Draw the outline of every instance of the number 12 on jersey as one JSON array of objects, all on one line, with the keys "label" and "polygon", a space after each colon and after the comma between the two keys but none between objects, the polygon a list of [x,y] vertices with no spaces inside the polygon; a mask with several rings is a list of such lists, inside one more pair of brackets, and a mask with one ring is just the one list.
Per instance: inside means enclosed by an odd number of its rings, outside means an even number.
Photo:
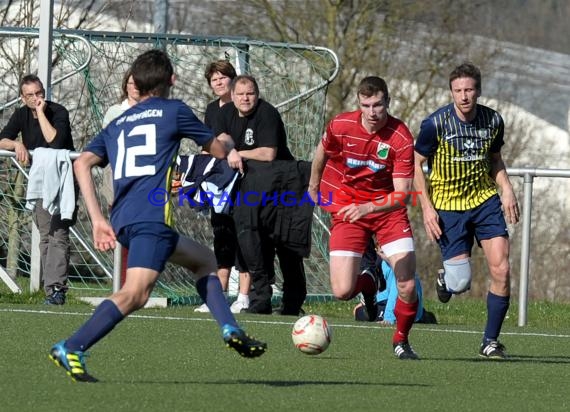
[{"label": "number 12 on jersey", "polygon": [[128,147],[125,146],[125,131],[122,129],[117,141],[118,146],[117,151],[117,157],[114,170],[114,181],[124,177],[134,177],[139,176],[154,175],[156,170],[155,165],[136,166],[136,160],[137,156],[152,155],[156,155],[156,126],[153,124],[136,125],[128,134],[127,138],[135,136],[144,136],[145,140],[145,144]]}]

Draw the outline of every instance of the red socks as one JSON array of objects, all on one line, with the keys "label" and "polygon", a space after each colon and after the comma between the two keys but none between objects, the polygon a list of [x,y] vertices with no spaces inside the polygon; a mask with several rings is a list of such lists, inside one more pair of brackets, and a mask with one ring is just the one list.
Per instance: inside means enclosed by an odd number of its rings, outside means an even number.
[{"label": "red socks", "polygon": [[400,342],[407,342],[409,332],[411,329],[416,317],[418,305],[418,300],[412,303],[406,303],[398,297],[396,301],[394,312],[396,319],[396,330],[393,336],[393,343],[396,344]]},{"label": "red socks", "polygon": [[357,278],[357,280],[352,296],[349,297],[348,300],[353,298],[361,292],[368,295],[375,294],[377,293],[377,287],[376,283],[370,275],[364,275],[360,274]]}]

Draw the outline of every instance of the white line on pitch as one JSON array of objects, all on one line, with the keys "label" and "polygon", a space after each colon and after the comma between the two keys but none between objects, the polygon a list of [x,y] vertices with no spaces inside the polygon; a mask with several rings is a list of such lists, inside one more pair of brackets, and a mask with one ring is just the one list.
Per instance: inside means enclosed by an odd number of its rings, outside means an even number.
[{"label": "white line on pitch", "polygon": [[[35,314],[63,315],[72,316],[87,316],[91,314],[90,312],[66,312],[45,310],[23,309],[0,308],[0,312],[28,313]],[[133,314],[128,318],[141,319],[171,320],[186,321],[202,321],[213,322],[213,318],[190,318],[174,316],[161,316],[155,315]],[[477,334],[482,332],[478,330],[474,331],[458,329],[424,327],[421,325],[413,327],[414,332],[425,331],[429,332],[448,333]],[[525,336],[550,337],[555,338],[570,338],[570,335],[564,334],[541,333],[535,332],[512,332],[502,331],[500,335]],[[336,328],[369,329],[391,329],[388,327],[383,327],[373,324],[370,325],[366,324],[359,325],[353,324],[339,324],[335,323],[331,325]],[[294,321],[260,320],[237,319],[241,323],[263,324],[286,325],[293,325]]]}]

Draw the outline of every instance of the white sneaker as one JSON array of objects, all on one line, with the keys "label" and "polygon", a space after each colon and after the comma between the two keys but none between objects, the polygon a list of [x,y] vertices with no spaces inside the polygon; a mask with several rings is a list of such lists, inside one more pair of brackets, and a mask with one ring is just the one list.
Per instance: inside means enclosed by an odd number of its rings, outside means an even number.
[{"label": "white sneaker", "polygon": [[249,308],[249,303],[244,302],[239,300],[236,300],[230,307],[231,312],[235,314],[241,313],[241,311]]},{"label": "white sneaker", "polygon": [[205,303],[200,306],[194,309],[194,312],[205,313],[209,313],[210,311],[207,305]]}]

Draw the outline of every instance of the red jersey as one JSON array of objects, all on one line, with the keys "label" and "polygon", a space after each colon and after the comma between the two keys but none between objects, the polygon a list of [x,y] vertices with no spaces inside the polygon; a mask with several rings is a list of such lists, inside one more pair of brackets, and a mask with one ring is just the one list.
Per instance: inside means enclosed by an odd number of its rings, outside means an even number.
[{"label": "red jersey", "polygon": [[335,212],[349,204],[363,204],[382,197],[382,194],[387,194],[394,191],[393,178],[414,178],[414,146],[413,137],[408,128],[402,121],[389,115],[385,127],[374,133],[369,133],[361,123],[361,110],[338,114],[328,125],[322,139],[324,149],[328,157],[320,184],[320,196],[319,203],[326,211]]}]

